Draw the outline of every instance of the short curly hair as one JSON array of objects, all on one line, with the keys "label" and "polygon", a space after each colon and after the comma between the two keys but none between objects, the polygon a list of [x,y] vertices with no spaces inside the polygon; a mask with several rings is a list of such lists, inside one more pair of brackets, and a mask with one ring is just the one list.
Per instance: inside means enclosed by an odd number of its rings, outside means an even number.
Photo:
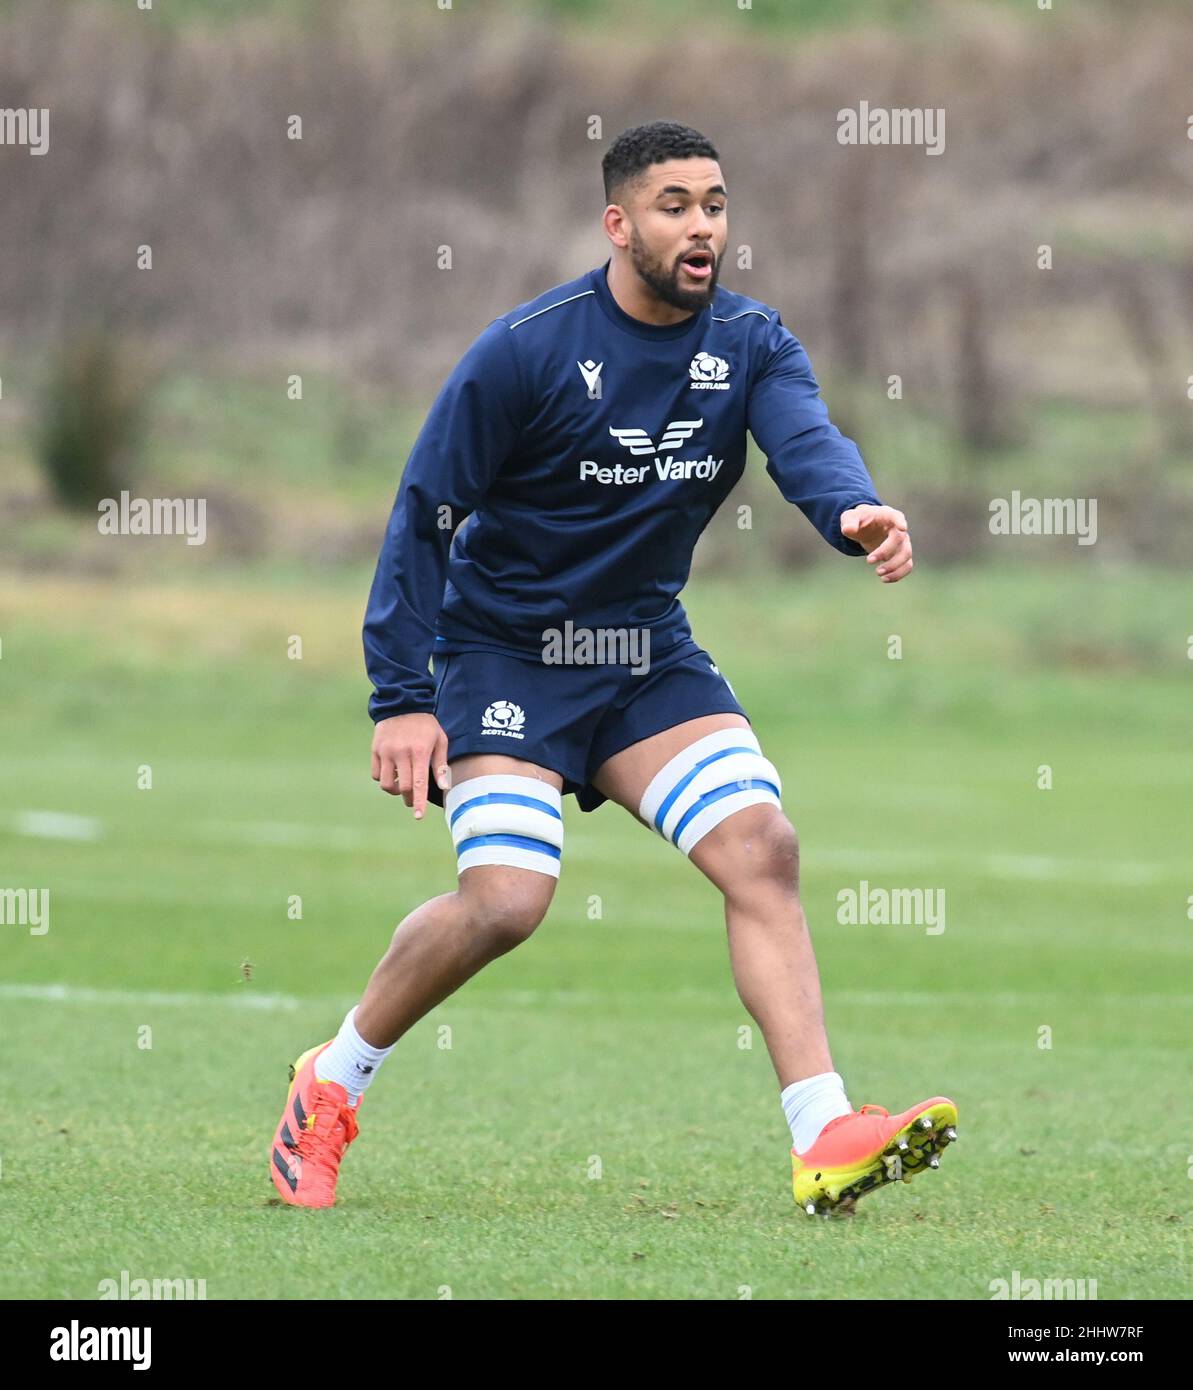
[{"label": "short curly hair", "polygon": [[657,121],[628,129],[615,139],[603,157],[602,166],[606,204],[620,202],[626,189],[639,182],[644,171],[651,165],[674,159],[702,157],[719,161],[719,154],[707,137],[690,127],[667,121]]}]

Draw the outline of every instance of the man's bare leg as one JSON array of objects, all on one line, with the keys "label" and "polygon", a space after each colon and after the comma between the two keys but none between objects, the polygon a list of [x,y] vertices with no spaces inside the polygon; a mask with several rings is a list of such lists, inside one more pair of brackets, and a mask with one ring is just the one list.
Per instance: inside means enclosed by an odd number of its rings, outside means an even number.
[{"label": "man's bare leg", "polygon": [[[556,879],[544,873],[502,865],[485,865],[463,871],[456,890],[430,900],[410,912],[396,928],[391,945],[372,974],[354,1018],[359,1037],[375,1048],[391,1046],[418,1020],[490,962],[526,939],[543,919],[553,895]],[[500,773],[538,778],[560,791],[563,779],[552,771],[518,759],[496,755],[467,755],[452,762],[452,786],[478,776]]]},{"label": "man's bare leg", "polygon": [[[340,1162],[358,1132],[357,1111],[365,1090],[392,1046],[409,1027],[489,962],[528,937],[545,914],[554,890],[555,875],[513,865],[480,863],[460,872],[458,891],[438,897],[411,912],[396,929],[391,946],[373,973],[360,1004],[347,1014],[334,1040],[301,1053],[290,1069],[290,1088],[270,1146],[270,1179],[282,1203],[293,1206],[326,1207],[335,1204]],[[514,758],[490,755],[459,758],[452,766],[452,781],[458,789],[485,774],[515,776],[542,799],[557,803],[563,779],[551,771]],[[392,757],[383,768],[375,751],[375,768],[384,789],[391,790],[397,765]],[[413,788],[408,765],[396,780],[402,795]]]},{"label": "man's bare leg", "polygon": [[[793,827],[774,806],[756,805],[734,812],[700,840],[691,851],[692,862],[723,892],[731,965],[740,999],[763,1033],[782,1090],[797,1080],[834,1071],[826,1034],[818,969],[798,889],[798,843]],[[692,742],[718,730],[750,726],[743,716],[727,713],[693,719],[629,747],[605,762],[593,780],[599,791],[637,816],[642,796],[657,771]]]}]

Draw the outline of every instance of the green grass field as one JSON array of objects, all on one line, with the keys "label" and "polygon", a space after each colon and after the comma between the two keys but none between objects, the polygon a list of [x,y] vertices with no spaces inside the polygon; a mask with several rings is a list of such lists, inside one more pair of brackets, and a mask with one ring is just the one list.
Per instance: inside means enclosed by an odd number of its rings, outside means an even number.
[{"label": "green grass field", "polygon": [[[150,587],[112,581],[6,580],[1,595],[0,886],[50,889],[49,931],[0,926],[0,1035],[9,1102],[0,1165],[6,1248],[0,1296],[89,1298],[104,1278],[204,1278],[208,1298],[743,1298],[985,1298],[998,1277],[1096,1279],[1099,1299],[1185,1297],[1189,1288],[1190,1132],[1189,695],[1193,584],[1187,575],[1024,567],[931,573],[891,588],[831,556],[829,565],[755,587],[697,578],[686,597],[697,635],[733,682],[784,780],[784,806],[801,832],[804,896],[820,959],[831,1043],[852,1100],[899,1108],[938,1092],[958,1101],[960,1137],[937,1173],[865,1198],[851,1220],[810,1221],[792,1203],[786,1126],[761,1036],[743,1049],[717,894],[681,856],[611,806],[585,817],[568,801],[563,874],[550,915],[531,941],[484,972],[406,1036],[365,1100],[335,1209],[316,1213],[273,1206],[267,1154],[293,1056],[334,1031],[406,910],[452,884],[451,842],[437,814],[421,825],[371,783],[358,628],[368,576],[211,575]],[[839,926],[835,894],[859,883],[946,890],[947,928]],[[86,817],[69,837],[33,812]],[[285,658],[290,634],[303,635],[303,660]],[[1036,789],[1039,765],[1053,768],[1053,790]],[[887,659],[889,634],[902,636],[903,660]],[[287,920],[290,894],[302,895],[302,921]]]}]

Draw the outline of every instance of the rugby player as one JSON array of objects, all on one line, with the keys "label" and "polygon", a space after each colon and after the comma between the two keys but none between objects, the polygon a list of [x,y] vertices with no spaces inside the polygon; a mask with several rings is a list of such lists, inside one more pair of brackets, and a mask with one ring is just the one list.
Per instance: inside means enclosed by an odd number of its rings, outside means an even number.
[{"label": "rugby player", "polygon": [[[458,887],[411,910],[336,1036],[299,1056],[270,1152],[270,1176],[284,1203],[330,1207],[363,1094],[401,1035],[484,966],[529,937],[547,913],[564,855],[562,796],[573,794],[583,813],[611,800],[672,844],[722,891],[735,987],[766,1039],[791,1135],[794,1197],[810,1215],[849,1211],[863,1193],[932,1168],[956,1133],[957,1106],[938,1095],[894,1114],[872,1103],[853,1110],[829,1052],[815,957],[799,896],[797,834],[781,808],[781,784],[728,681],[693,636],[680,599],[698,537],[743,472],[749,431],[778,489],[839,553],[866,559],[881,583],[897,583],[913,570],[906,517],[881,501],[856,446],[831,423],[807,354],[772,306],[719,286],[727,239],[727,191],[716,148],[699,132],[667,121],[626,130],[604,155],[606,263],[493,319],[470,346],[438,394],[408,459],[387,528],[363,623],[364,657],[373,688],[372,777],[422,819],[429,803],[443,807],[457,856]],[[631,635],[634,643],[601,645],[602,661],[559,659],[559,633]]]}]

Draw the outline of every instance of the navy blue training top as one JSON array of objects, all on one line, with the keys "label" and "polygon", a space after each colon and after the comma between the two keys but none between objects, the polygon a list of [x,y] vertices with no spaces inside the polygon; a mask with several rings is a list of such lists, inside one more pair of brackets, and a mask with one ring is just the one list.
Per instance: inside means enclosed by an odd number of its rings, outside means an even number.
[{"label": "navy blue training top", "polygon": [[673,326],[651,326],[623,312],[608,287],[607,263],[494,319],[472,343],[441,389],[410,452],[387,528],[365,614],[363,635],[372,719],[434,709],[430,654],[480,646],[541,656],[546,628],[648,627],[652,653],[692,638],[680,599],[697,539],[744,471],[748,429],[783,497],[800,508],[828,543],[849,556],[866,552],[840,532],[840,513],[861,503],[881,504],[858,448],[830,420],[807,354],[773,307],[718,286],[706,308]]}]

